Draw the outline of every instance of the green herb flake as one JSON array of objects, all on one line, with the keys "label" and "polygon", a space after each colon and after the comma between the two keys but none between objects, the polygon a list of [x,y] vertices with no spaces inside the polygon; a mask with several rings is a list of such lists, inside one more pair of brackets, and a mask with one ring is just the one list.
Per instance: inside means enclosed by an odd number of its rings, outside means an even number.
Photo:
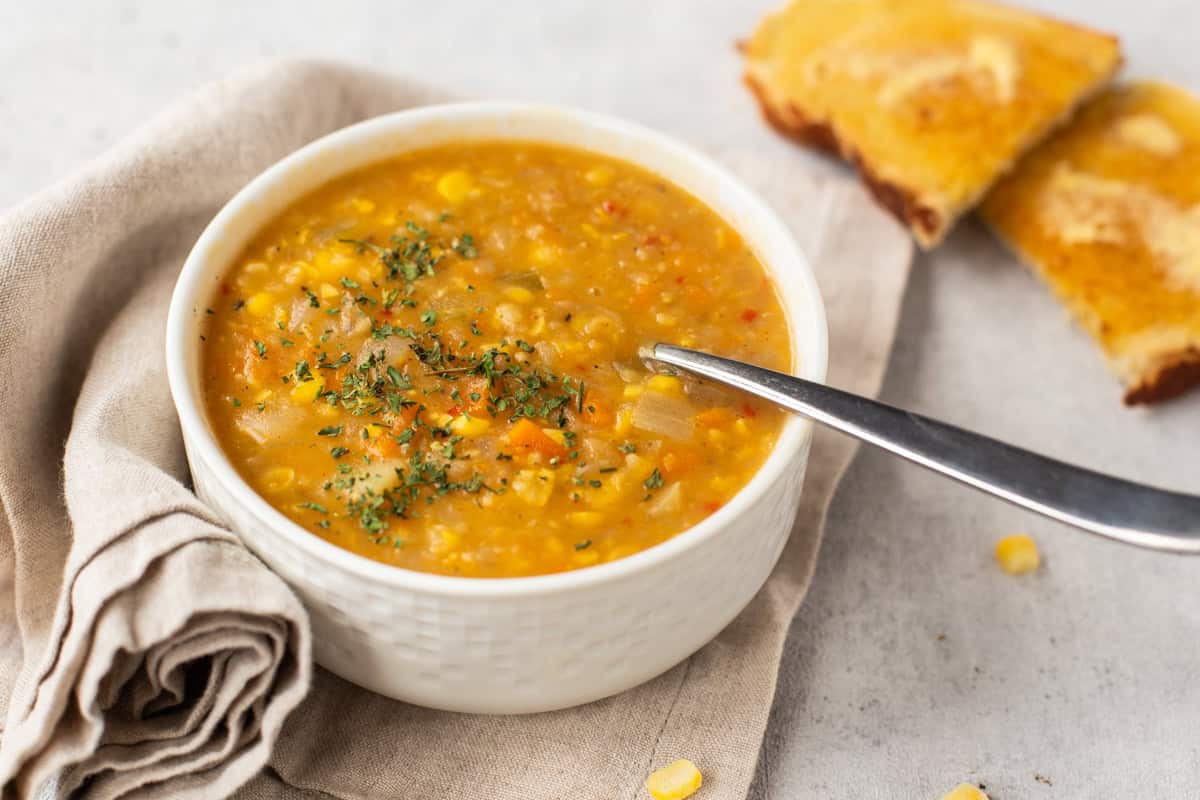
[{"label": "green herb flake", "polygon": [[644,480],[643,485],[646,489],[650,490],[660,488],[662,487],[664,483],[663,478],[658,468],[655,468],[649,477]]}]

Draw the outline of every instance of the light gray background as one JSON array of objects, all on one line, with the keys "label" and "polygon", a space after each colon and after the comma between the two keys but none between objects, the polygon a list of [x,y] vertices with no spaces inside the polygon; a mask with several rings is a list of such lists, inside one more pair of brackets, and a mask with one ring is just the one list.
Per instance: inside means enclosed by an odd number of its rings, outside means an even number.
[{"label": "light gray background", "polygon": [[[814,586],[793,628],[754,796],[758,798],[935,798],[961,780],[982,781],[997,798],[1200,797],[1200,561],[1140,552],[1101,542],[1003,506],[875,452],[862,452],[836,498]],[[433,81],[468,95],[563,102],[626,116],[702,144],[749,146],[783,160],[805,159],[823,171],[837,168],[781,142],[764,127],[739,80],[739,61],[731,47],[775,1],[702,3],[685,0],[612,0],[575,4],[523,0],[495,3],[370,2],[222,4],[210,2],[37,3],[0,0],[0,210],[66,174],[193,87],[263,57],[312,55],[336,58]],[[1041,288],[973,222],[966,222],[935,255],[918,259],[884,393],[884,399],[1094,466],[1182,488],[1200,489],[1200,395],[1150,412],[1126,410],[1096,351]],[[1162,76],[1200,91],[1200,12],[1193,0],[1077,0],[1041,3],[1035,5],[1122,35],[1132,75]],[[1038,575],[1016,579],[999,574],[990,557],[994,540],[1018,529],[1032,532],[1043,549],[1046,564]]]}]

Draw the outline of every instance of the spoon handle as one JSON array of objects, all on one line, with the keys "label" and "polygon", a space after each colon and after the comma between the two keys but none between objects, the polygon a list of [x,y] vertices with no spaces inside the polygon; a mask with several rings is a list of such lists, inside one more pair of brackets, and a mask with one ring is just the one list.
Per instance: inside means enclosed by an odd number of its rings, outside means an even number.
[{"label": "spoon handle", "polygon": [[733,360],[670,345],[657,344],[652,352],[656,360],[740,389],[1012,503],[1101,536],[1142,547],[1176,553],[1200,554],[1200,497],[1146,486],[1074,466],[938,421],[807,380]]}]

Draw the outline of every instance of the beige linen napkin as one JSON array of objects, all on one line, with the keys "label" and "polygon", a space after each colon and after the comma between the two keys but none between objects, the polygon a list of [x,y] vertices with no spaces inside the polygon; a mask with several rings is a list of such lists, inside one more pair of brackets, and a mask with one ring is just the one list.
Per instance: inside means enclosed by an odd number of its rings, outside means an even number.
[{"label": "beige linen napkin", "polygon": [[[428,711],[385,699],[315,669],[312,691],[296,712],[310,680],[308,627],[304,612],[285,585],[243,549],[189,490],[180,440],[166,386],[161,342],[169,292],[188,248],[220,205],[253,175],[309,140],[366,117],[435,100],[437,93],[395,79],[327,64],[296,62],[261,67],[198,93],[77,176],[37,196],[0,220],[0,371],[8,378],[0,402],[0,678],[0,784],[4,798],[29,796],[43,784],[50,793],[92,796],[218,797],[242,788],[246,797],[290,797],[307,788],[338,797],[473,798],[636,798],[649,770],[684,755],[706,772],[705,798],[742,798],[751,779],[772,698],[782,643],[812,573],[826,505],[854,450],[850,442],[818,431],[797,529],[768,585],[745,612],[708,647],[664,676],[622,695],[577,709],[527,717],[480,717]],[[831,381],[860,393],[878,390],[909,266],[911,247],[905,233],[848,181],[812,180],[796,163],[768,163],[748,152],[716,152],[779,210],[816,264],[831,318]]]}]

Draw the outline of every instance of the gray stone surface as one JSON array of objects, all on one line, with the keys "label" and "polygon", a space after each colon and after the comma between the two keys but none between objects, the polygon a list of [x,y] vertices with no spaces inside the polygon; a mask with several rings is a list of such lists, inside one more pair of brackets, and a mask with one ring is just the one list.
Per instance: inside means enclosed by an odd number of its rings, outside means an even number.
[{"label": "gray stone surface", "polygon": [[[838,494],[812,592],[794,625],[754,795],[759,798],[937,797],[960,780],[983,781],[997,798],[1197,796],[1200,779],[1200,693],[1192,684],[1200,669],[1200,561],[1144,553],[1101,542],[1008,508],[878,453],[863,451]],[[310,55],[336,58],[437,82],[468,95],[563,102],[627,116],[700,143],[750,146],[783,159],[804,159],[823,171],[837,168],[792,149],[765,130],[739,81],[733,45],[773,0],[722,3],[681,0],[612,0],[588,4],[517,1],[490,4],[377,2],[217,4],[209,2],[9,3],[0,12],[0,209],[71,171],[192,87],[263,57]],[[972,222],[915,268],[884,398],[1080,462],[1200,492],[1200,396],[1147,412],[1122,409],[1117,388],[1083,335],[1069,327],[1058,305]],[[1166,77],[1200,91],[1199,11],[1192,0],[1040,1],[1037,6],[1122,34],[1133,74]],[[1018,529],[1031,531],[1043,546],[1046,565],[1039,575],[1014,580],[998,573],[989,556],[995,538]]]}]

